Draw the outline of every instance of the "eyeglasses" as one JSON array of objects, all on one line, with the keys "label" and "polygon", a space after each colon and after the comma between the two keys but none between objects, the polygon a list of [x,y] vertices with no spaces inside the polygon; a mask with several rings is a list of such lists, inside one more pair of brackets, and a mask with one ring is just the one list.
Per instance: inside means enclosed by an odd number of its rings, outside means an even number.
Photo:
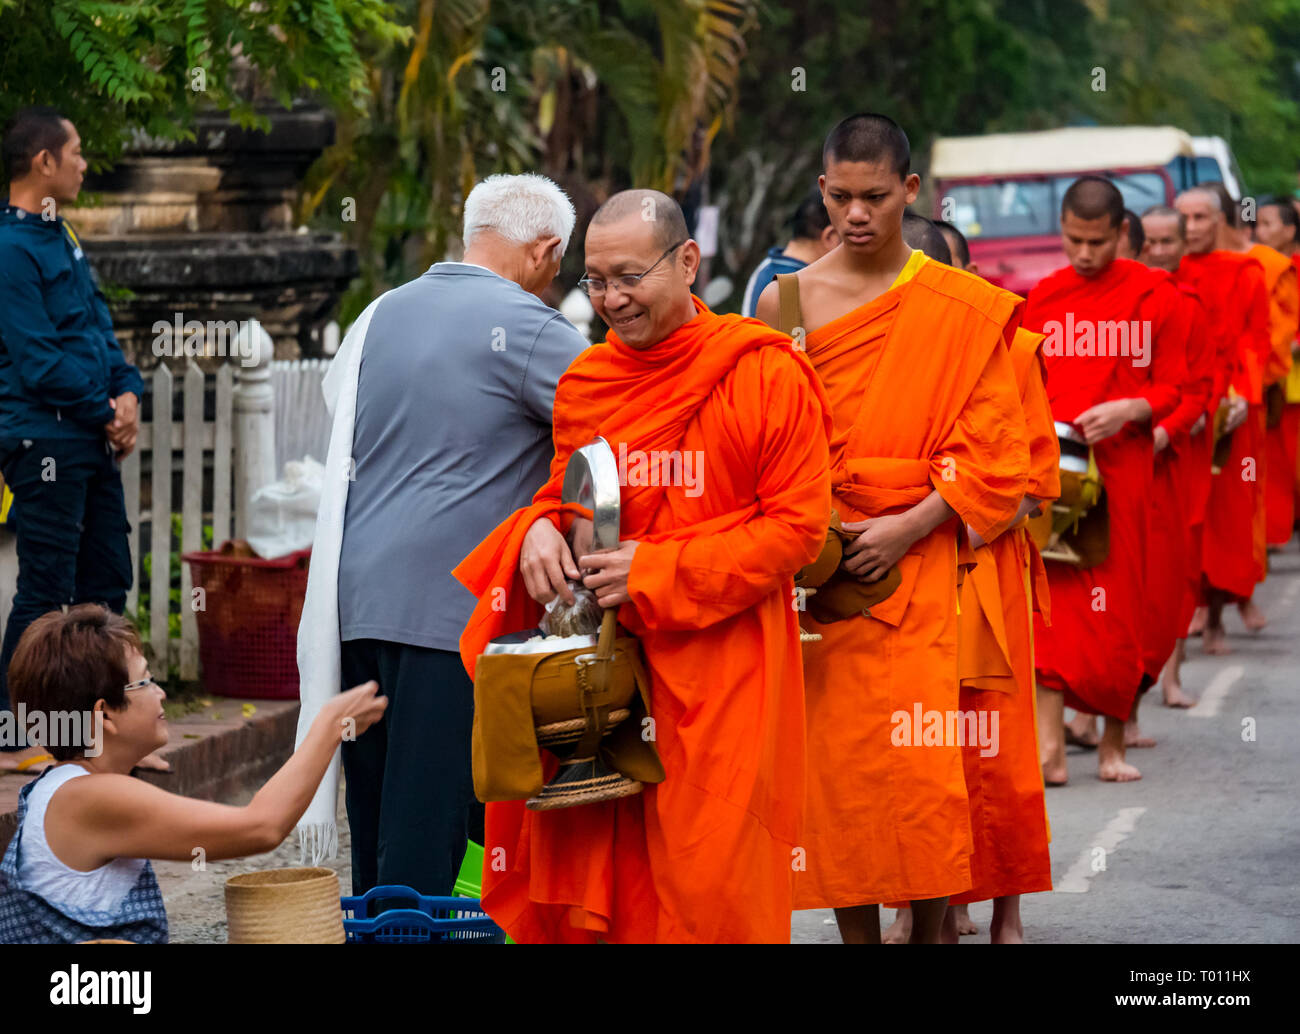
[{"label": "eyeglasses", "polygon": [[146,688],[152,686],[156,687],[157,683],[151,676],[147,678],[130,683],[124,686],[124,692]]},{"label": "eyeglasses", "polygon": [[604,280],[585,277],[579,281],[579,286],[590,296],[600,296],[604,294],[609,283],[615,283],[626,292],[634,290],[644,278],[651,272],[670,254],[678,248],[688,242],[686,238],[669,248],[657,259],[655,263],[641,274],[627,274],[612,278],[609,282]]}]

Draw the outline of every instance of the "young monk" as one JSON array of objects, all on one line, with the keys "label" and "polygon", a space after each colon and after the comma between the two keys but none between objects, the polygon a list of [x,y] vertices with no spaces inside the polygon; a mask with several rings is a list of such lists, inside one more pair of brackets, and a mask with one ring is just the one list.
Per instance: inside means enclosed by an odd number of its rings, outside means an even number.
[{"label": "young monk", "polygon": [[[973,837],[972,890],[950,897],[944,939],[951,943],[962,933],[976,932],[968,914],[969,903],[992,899],[991,943],[1022,943],[1024,934],[1020,913],[1021,894],[1051,890],[1049,835],[1037,739],[1032,632],[1034,612],[1048,614],[1046,572],[1025,520],[1059,495],[1059,449],[1043,377],[1042,336],[1021,327],[1012,341],[1011,356],[1020,395],[1030,459],[1029,476],[1016,524],[986,544],[968,527],[977,562],[962,584],[959,623],[960,706],[964,713],[998,715],[999,750],[992,754],[969,742],[962,747]],[[969,270],[969,247],[959,230],[939,227],[957,266]]]},{"label": "young monk", "polygon": [[1222,246],[1237,243],[1233,233],[1225,240],[1226,215],[1218,193],[1209,185],[1186,190],[1174,203],[1186,222],[1188,246],[1179,275],[1194,286],[1206,309],[1209,327],[1219,329],[1212,398],[1225,413],[1225,432],[1232,435],[1226,462],[1212,478],[1203,539],[1202,561],[1206,608],[1193,619],[1192,631],[1202,631],[1204,652],[1211,654],[1229,653],[1221,611],[1229,601],[1246,602],[1264,574],[1263,527],[1259,521],[1259,549],[1256,544],[1260,468],[1263,460],[1263,379],[1271,349],[1268,296],[1263,269],[1256,258]]},{"label": "young monk", "polygon": [[[1171,433],[1182,433],[1192,425],[1204,401],[1191,396],[1189,383],[1180,384],[1180,401],[1177,409],[1153,428],[1154,470],[1148,512],[1148,546],[1144,559],[1144,593],[1147,599],[1168,600],[1179,599],[1189,556],[1186,538],[1185,508],[1174,466],[1174,453],[1168,451]],[[1140,731],[1139,710],[1147,689],[1154,684],[1174,650],[1180,633],[1179,610],[1175,607],[1155,607],[1142,623],[1144,675],[1125,726],[1125,748],[1150,748],[1157,742]],[[1177,351],[1186,370],[1186,340],[1191,330],[1190,317],[1180,290],[1159,289],[1153,301],[1156,323],[1152,328],[1153,338],[1161,341],[1169,357]],[[1138,261],[1145,252],[1146,236],[1140,217],[1126,208],[1123,215],[1128,232],[1121,236],[1117,258]],[[1066,740],[1091,748],[1097,746],[1096,716],[1081,713],[1066,726]]]},{"label": "young monk", "polygon": [[[831,458],[834,504],[853,540],[843,570],[870,583],[897,567],[902,583],[881,603],[832,623],[806,622],[823,639],[804,647],[810,773],[806,817],[807,872],[796,873],[796,908],[834,907],[844,943],[880,943],[878,903],[907,900],[913,904],[912,942],[938,942],[947,898],[971,887],[969,814],[959,739],[909,726],[917,712],[945,719],[958,710],[957,603],[959,564],[971,562],[965,526],[990,539],[1014,520],[1025,491],[1029,461],[1015,379],[1007,346],[1018,322],[1020,299],[963,272],[932,261],[907,246],[900,233],[903,211],[920,189],[905,133],[887,116],[860,113],[840,122],[826,139],[821,187],[842,246],[796,274],[808,354],[827,389],[834,416]],[[759,298],[758,317],[774,325],[779,315],[776,285]]]},{"label": "young monk", "polygon": [[[1209,496],[1212,441],[1208,421],[1219,400],[1211,400],[1217,328],[1213,328],[1193,286],[1180,277],[1180,265],[1187,246],[1185,220],[1174,208],[1153,207],[1141,216],[1146,240],[1142,256],[1147,265],[1172,273],[1180,292],[1184,330],[1173,337],[1184,342],[1188,376],[1175,411],[1157,425],[1153,434],[1156,463],[1155,477],[1162,515],[1158,521],[1162,533],[1175,541],[1175,548],[1152,549],[1152,557],[1162,561],[1157,570],[1147,572],[1153,580],[1147,594],[1156,600],[1182,600],[1178,606],[1159,609],[1173,611],[1177,639],[1161,674],[1163,703],[1171,707],[1190,707],[1196,702],[1182,691],[1181,674],[1187,630],[1201,595],[1201,554],[1206,505]],[[1146,651],[1149,676],[1160,649]],[[1172,501],[1173,515],[1167,515]]]},{"label": "young monk", "polygon": [[[1284,546],[1290,539],[1298,512],[1297,502],[1300,498],[1300,469],[1297,455],[1300,444],[1300,363],[1297,359],[1297,341],[1291,343],[1293,361],[1285,383],[1285,403],[1280,424],[1268,431],[1265,487],[1267,518],[1267,540],[1270,545]],[[1295,268],[1300,272],[1300,219],[1292,202],[1287,199],[1272,199],[1259,204],[1255,229],[1255,240],[1289,258]]]},{"label": "young monk", "polygon": [[972,261],[969,244],[963,233],[952,223],[944,221],[935,221],[934,225],[939,229],[948,245],[955,264],[960,268],[975,275],[980,275],[977,263]]},{"label": "young monk", "polygon": [[1062,245],[1071,264],[1047,277],[1029,293],[1025,326],[1049,335],[1045,345],[1047,388],[1056,421],[1072,423],[1093,448],[1102,478],[1110,547],[1103,561],[1088,569],[1063,562],[1048,562],[1052,624],[1036,620],[1035,640],[1044,780],[1050,785],[1062,785],[1067,779],[1062,718],[1064,704],[1105,718],[1098,759],[1099,777],[1109,782],[1140,779],[1140,771],[1125,760],[1124,727],[1143,679],[1144,565],[1148,534],[1147,505],[1152,476],[1152,440],[1148,424],[1164,419],[1175,407],[1182,375],[1178,358],[1156,335],[1174,290],[1169,277],[1115,256],[1127,229],[1121,193],[1108,179],[1083,176],[1066,191],[1061,208]]},{"label": "young monk", "polygon": [[[584,583],[640,642],[650,678],[653,737],[667,778],[634,796],[559,810],[527,811],[522,801],[487,804],[484,907],[518,942],[789,942],[793,869],[801,863],[805,742],[803,681],[793,575],[820,553],[830,513],[827,404],[813,368],[788,337],[743,316],[713,314],[690,292],[701,258],[676,201],[654,190],[617,193],[598,210],[587,231],[585,288],[610,333],[576,359],[559,382],[554,407],[555,454],[549,479],[529,506],[506,520],[453,572],[480,600],[460,642],[469,671],[490,638],[536,624],[540,604],[570,593],[565,583],[587,570]],[[559,497],[569,457],[599,434],[618,455],[647,458],[658,476],[642,478],[629,463],[621,495],[621,544],[613,551],[573,558],[565,542]],[[694,484],[663,476],[662,459],[693,457]]]}]

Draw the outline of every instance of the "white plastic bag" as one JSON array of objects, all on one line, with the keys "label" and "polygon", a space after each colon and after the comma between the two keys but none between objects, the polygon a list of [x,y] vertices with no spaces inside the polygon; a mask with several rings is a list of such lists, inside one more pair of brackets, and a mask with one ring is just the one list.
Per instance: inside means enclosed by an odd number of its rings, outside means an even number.
[{"label": "white plastic bag", "polygon": [[259,557],[272,559],[307,548],[312,544],[323,485],[324,466],[308,455],[303,460],[286,462],[282,479],[255,491],[249,503],[248,542]]}]

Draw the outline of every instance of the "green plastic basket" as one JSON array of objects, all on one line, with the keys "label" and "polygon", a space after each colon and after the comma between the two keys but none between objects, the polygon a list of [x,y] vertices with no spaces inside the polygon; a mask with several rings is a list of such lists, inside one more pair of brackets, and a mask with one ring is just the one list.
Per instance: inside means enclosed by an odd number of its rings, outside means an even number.
[{"label": "green plastic basket", "polygon": [[465,855],[453,891],[454,897],[481,898],[481,880],[484,856],[484,847],[470,840],[467,844]]},{"label": "green plastic basket", "polygon": [[[484,854],[484,847],[469,839],[459,874],[454,885],[453,896],[477,899],[481,898],[481,883]],[[516,944],[510,937],[505,938],[505,944]]]}]

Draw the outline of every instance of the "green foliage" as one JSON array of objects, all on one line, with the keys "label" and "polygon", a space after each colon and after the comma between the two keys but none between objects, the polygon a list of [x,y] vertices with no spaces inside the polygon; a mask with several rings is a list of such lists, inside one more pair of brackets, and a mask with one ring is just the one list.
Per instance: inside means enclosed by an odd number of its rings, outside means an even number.
[{"label": "green foliage", "polygon": [[1300,155],[1297,60],[1300,56],[1300,3],[1295,0],[1129,0],[1098,7],[1090,27],[1100,66],[1108,71],[1107,91],[1095,94],[1091,108],[1100,123],[1174,124],[1197,135],[1221,135],[1232,145],[1251,192],[1294,191]]},{"label": "green foliage", "polygon": [[[445,255],[459,236],[462,200],[476,181],[493,172],[542,171],[566,187],[584,218],[610,191],[633,185],[683,191],[708,163],[709,145],[734,106],[744,34],[757,4],[749,0],[625,0],[600,6],[588,0],[398,0],[398,19],[413,29],[409,41],[361,41],[372,84],[365,112],[340,112],[337,142],[309,174],[301,213],[322,229],[342,230],[360,250],[363,275],[345,299],[338,319],[345,325],[380,291],[414,277]],[[564,280],[575,281],[580,249],[571,249]],[[350,197],[356,221],[340,220]]]},{"label": "green foliage", "polygon": [[225,111],[241,126],[268,128],[268,119],[258,113],[241,72],[249,65],[257,69],[258,85],[285,107],[296,97],[310,91],[345,111],[360,104],[367,88],[365,69],[355,39],[396,41],[409,33],[391,21],[387,0],[120,0],[0,0],[0,122],[21,106],[40,103],[59,107],[77,126],[92,170],[111,165],[133,130],[167,140],[195,139],[190,126],[197,111],[214,108]]}]

